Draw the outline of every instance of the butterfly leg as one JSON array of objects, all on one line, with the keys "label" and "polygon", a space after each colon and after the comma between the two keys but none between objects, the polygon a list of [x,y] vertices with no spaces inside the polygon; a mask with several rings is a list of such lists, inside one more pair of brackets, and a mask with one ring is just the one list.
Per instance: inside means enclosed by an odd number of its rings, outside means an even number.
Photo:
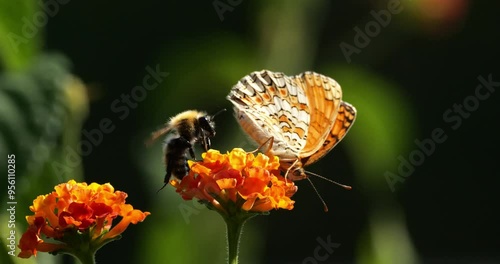
[{"label": "butterfly leg", "polygon": [[[291,170],[295,168],[295,167],[299,161],[299,159],[298,158],[293,161],[293,162],[287,169],[284,176],[285,180],[286,183],[288,178],[288,176]],[[284,160],[285,162],[287,161],[285,160]]]},{"label": "butterfly leg", "polygon": [[266,154],[266,155],[270,153],[270,149],[271,150],[274,143],[274,137],[269,137],[267,140],[256,149],[255,150],[250,152],[252,154],[260,150],[261,152]]}]

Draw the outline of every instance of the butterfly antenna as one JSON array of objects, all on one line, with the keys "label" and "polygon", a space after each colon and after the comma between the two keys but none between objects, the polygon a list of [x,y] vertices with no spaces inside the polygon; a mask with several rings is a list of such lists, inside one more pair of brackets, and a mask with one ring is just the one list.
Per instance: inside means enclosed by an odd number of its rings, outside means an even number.
[{"label": "butterfly antenna", "polygon": [[309,175],[315,176],[322,179],[332,183],[341,187],[347,190],[352,190],[352,187],[347,185],[341,184],[337,182],[323,176],[316,174],[312,172],[306,171],[306,174]]},{"label": "butterfly antenna", "polygon": [[325,213],[329,211],[328,208],[328,207],[324,200],[313,183],[310,179],[310,178],[307,177],[306,179],[307,179],[316,193],[322,203],[323,204]]}]

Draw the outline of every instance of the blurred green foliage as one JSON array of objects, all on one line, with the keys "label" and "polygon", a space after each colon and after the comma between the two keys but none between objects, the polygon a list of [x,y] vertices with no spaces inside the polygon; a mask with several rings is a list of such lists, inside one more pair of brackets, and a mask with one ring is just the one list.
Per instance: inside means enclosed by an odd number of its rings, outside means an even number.
[{"label": "blurred green foliage", "polygon": [[[71,178],[82,180],[81,166],[73,162],[70,168],[67,163],[67,148],[76,148],[82,123],[87,111],[86,93],[83,83],[71,74],[71,64],[67,58],[60,54],[40,54],[41,38],[44,28],[26,28],[20,24],[19,17],[24,22],[33,17],[39,8],[34,1],[0,1],[0,10],[6,11],[0,17],[0,59],[3,70],[0,74],[0,156],[15,155],[15,182],[12,196],[0,195],[1,210],[0,218],[2,223],[8,223],[9,215],[6,209],[7,201],[17,201],[15,226],[16,238],[20,238],[26,227],[24,216],[31,213],[28,207],[37,196],[52,191],[54,185]],[[34,260],[22,260],[8,255],[6,250],[2,250],[2,263],[30,263]],[[2,224],[0,228],[2,235],[12,231],[7,225]],[[7,172],[7,163],[3,161],[0,165],[0,171]],[[51,262],[58,258],[41,257],[40,261]],[[6,240],[1,239],[2,249],[7,249]]]},{"label": "blurred green foliage", "polygon": [[[42,55],[35,59],[29,68],[23,71],[5,72],[0,76],[0,137],[1,143],[0,154],[3,158],[11,154],[15,155],[15,188],[14,200],[20,205],[16,209],[16,226],[19,232],[26,227],[23,216],[29,214],[28,208],[21,205],[29,205],[36,195],[50,192],[55,184],[71,179],[82,180],[82,176],[80,156],[74,154],[70,154],[69,149],[76,150],[81,126],[87,110],[85,95],[85,89],[82,83],[68,71],[70,65],[65,57],[54,55]],[[6,195],[2,195],[0,199],[3,207],[10,198]],[[7,171],[7,163],[2,163],[0,167],[1,171]],[[3,209],[1,219],[8,217]]]},{"label": "blurred green foliage", "polygon": [[0,10],[2,10],[0,20],[0,52],[1,64],[3,68],[12,70],[26,68],[27,66],[40,51],[42,44],[42,39],[44,28],[40,28],[32,25],[30,18],[33,18],[35,13],[40,10],[35,1],[30,0],[8,1],[2,0],[0,3]]}]

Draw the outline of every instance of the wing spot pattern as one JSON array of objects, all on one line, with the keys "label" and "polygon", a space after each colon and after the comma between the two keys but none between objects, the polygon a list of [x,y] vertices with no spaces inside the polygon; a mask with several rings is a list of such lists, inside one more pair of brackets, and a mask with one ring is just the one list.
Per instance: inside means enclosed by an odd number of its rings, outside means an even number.
[{"label": "wing spot pattern", "polygon": [[283,159],[288,159],[285,163],[290,164],[290,160],[297,159],[301,161],[298,166],[306,166],[313,163],[328,153],[337,143],[341,141],[352,125],[356,117],[356,109],[349,104],[342,101],[342,91],[340,85],[332,78],[313,72],[307,72],[294,76],[289,76],[279,73],[264,70],[252,73],[242,78],[232,89],[228,98],[234,105],[241,126],[257,143],[261,144],[271,136],[275,138],[271,153],[279,156]]}]

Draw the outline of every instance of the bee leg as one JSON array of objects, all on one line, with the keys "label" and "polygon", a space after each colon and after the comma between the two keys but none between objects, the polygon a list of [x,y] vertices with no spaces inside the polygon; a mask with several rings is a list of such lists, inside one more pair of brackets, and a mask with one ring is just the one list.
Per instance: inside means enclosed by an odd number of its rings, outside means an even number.
[{"label": "bee leg", "polygon": [[204,142],[203,146],[206,152],[207,151],[211,148],[211,142],[209,137],[207,136],[205,137],[204,138]]},{"label": "bee leg", "polygon": [[170,160],[169,158],[169,161],[166,168],[166,175],[165,173],[164,183],[167,184],[172,174],[173,163],[171,158]]},{"label": "bee leg", "polygon": [[189,149],[189,153],[192,159],[195,159],[195,155],[194,150],[192,145],[190,145],[188,149]]},{"label": "bee leg", "polygon": [[168,183],[172,175],[172,173],[175,167],[176,157],[180,155],[184,155],[185,150],[192,146],[184,137],[179,137],[169,140],[165,146],[164,155],[164,160],[166,168],[166,173],[164,179],[164,184],[157,192],[163,189]]},{"label": "bee leg", "polygon": [[172,172],[172,166],[173,168],[172,160],[171,158],[167,158],[166,156],[167,161],[166,172],[164,179],[164,184],[157,192],[157,193],[163,189],[168,183],[170,179]]}]

